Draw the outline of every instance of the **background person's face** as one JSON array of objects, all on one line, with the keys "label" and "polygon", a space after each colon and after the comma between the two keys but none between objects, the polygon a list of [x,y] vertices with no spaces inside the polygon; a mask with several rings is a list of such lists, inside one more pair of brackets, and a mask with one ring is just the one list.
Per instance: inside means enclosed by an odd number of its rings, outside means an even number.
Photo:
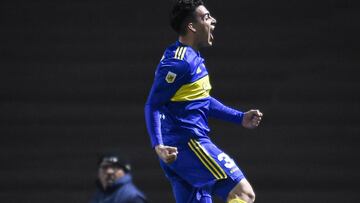
[{"label": "background person's face", "polygon": [[106,188],[113,184],[118,178],[120,178],[125,175],[125,173],[123,169],[108,163],[105,163],[101,164],[98,170],[98,177],[101,184],[103,188]]},{"label": "background person's face", "polygon": [[194,26],[196,30],[196,35],[195,33],[198,48],[212,46],[213,40],[214,40],[213,31],[215,29],[216,19],[211,16],[209,11],[207,10],[205,6],[201,5],[202,6],[197,7],[195,11],[195,15],[196,21],[193,25]]}]

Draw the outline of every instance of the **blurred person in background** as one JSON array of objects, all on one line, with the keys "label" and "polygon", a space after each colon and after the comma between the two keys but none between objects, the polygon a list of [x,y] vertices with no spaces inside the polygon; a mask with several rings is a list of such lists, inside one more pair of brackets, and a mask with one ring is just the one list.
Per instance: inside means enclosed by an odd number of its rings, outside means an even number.
[{"label": "blurred person in background", "polygon": [[111,154],[107,155],[102,155],[98,163],[98,178],[96,183],[97,189],[90,203],[146,203],[147,201],[145,195],[136,187],[132,181],[132,177],[130,173],[131,169],[129,162],[122,160],[118,155]]}]

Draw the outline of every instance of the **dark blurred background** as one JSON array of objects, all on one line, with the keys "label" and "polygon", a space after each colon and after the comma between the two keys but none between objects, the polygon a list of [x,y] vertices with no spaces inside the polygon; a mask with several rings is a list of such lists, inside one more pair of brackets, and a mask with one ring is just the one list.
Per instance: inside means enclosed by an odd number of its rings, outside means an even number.
[{"label": "dark blurred background", "polygon": [[[95,189],[96,161],[100,152],[116,150],[132,161],[135,181],[153,203],[174,202],[170,186],[159,167],[155,153],[151,148],[143,117],[143,107],[152,82],[155,68],[166,46],[177,39],[168,25],[168,16],[172,1],[116,1],[112,0],[100,1],[9,1],[0,2],[0,179],[0,202],[35,202],[70,203],[87,202]],[[359,12],[350,0],[334,0],[216,1],[208,1],[207,7],[218,20],[213,48],[202,51],[211,76],[213,89],[212,94],[226,104],[245,110],[258,107],[265,114],[262,125],[256,130],[247,130],[232,124],[211,120],[212,132],[210,136],[216,143],[236,160],[254,187],[257,195],[257,202],[302,202],[315,203],[360,202],[360,172],[359,160],[360,128],[358,115],[360,111],[359,48],[358,44]]]}]

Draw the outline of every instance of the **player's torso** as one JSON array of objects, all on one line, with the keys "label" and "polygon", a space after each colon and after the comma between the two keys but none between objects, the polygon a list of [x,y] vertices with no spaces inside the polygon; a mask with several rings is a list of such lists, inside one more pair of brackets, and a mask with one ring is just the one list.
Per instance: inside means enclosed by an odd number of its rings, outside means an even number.
[{"label": "player's torso", "polygon": [[[194,51],[191,47],[185,46],[177,43],[173,46],[170,46],[164,54],[163,61],[171,63],[175,61],[184,60],[188,63],[189,69],[185,75],[186,79],[182,83],[180,87],[176,91],[169,102],[161,108],[161,126],[164,142],[170,144],[169,142],[177,142],[182,141],[186,142],[189,138],[206,137],[209,131],[207,116],[209,108],[209,99],[211,87],[208,72],[204,63],[204,59],[200,56],[199,52]],[[171,75],[165,79],[172,80]]]}]

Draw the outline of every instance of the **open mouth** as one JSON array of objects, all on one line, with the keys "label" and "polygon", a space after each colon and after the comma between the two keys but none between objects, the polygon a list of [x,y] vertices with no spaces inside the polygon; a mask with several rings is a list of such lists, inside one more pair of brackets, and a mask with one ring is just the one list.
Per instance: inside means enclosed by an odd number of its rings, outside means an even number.
[{"label": "open mouth", "polygon": [[213,40],[214,38],[214,33],[213,35],[215,27],[212,27],[210,30],[210,39]]}]

